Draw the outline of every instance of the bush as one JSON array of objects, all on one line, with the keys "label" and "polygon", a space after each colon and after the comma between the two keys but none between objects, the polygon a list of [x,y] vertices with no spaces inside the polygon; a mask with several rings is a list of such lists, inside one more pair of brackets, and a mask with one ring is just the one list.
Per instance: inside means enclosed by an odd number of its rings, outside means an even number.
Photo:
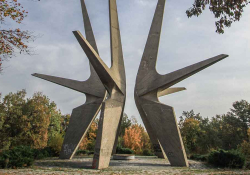
[{"label": "bush", "polygon": [[119,154],[134,154],[134,151],[128,148],[123,148],[119,146],[117,146],[116,153]]},{"label": "bush", "polygon": [[243,142],[239,147],[238,149],[242,152],[241,153],[245,155],[248,161],[249,159],[250,161],[250,142],[244,141]]},{"label": "bush", "polygon": [[239,152],[235,150],[227,151],[223,150],[219,150],[217,151],[213,151],[209,154],[208,159],[208,163],[209,163],[215,166],[222,167],[238,168],[242,168],[243,167],[245,163],[245,159],[244,155]]},{"label": "bush", "polygon": [[207,155],[194,154],[190,156],[191,161],[192,160],[203,161],[203,162],[207,161],[208,157],[208,155]]},{"label": "bush", "polygon": [[87,154],[88,156],[89,152],[88,150],[77,150],[76,155],[86,155]]},{"label": "bush", "polygon": [[153,154],[152,151],[148,149],[144,149],[146,150],[143,150],[143,155],[146,156],[154,156],[154,152]]},{"label": "bush", "polygon": [[46,147],[43,149],[35,149],[33,150],[34,154],[34,158],[37,159],[43,159],[49,157],[53,157],[58,156],[58,153],[54,151],[54,149],[50,147]]},{"label": "bush", "polygon": [[95,147],[95,141],[93,141],[87,144],[87,148],[86,149],[90,151],[94,151]]},{"label": "bush", "polygon": [[62,135],[58,133],[59,134],[54,135],[49,142],[49,146],[56,155],[54,156],[59,156],[59,154],[61,150],[63,142],[63,137]]},{"label": "bush", "polygon": [[23,167],[27,167],[31,166],[34,162],[34,153],[32,149],[30,147],[26,146],[19,146],[9,150],[3,151],[0,155],[0,164],[1,168],[10,168]]}]

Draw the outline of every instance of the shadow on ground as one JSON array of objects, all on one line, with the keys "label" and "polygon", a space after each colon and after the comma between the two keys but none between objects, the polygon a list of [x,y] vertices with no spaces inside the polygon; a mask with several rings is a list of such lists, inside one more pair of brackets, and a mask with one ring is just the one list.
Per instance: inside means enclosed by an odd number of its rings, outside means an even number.
[{"label": "shadow on ground", "polygon": [[[47,167],[45,168],[52,167],[68,168],[81,169],[92,169],[92,158],[86,158],[82,159],[78,158],[75,158],[71,160],[62,160],[55,158],[51,159],[48,159],[36,161],[34,165],[36,166],[43,167]],[[163,160],[159,162],[152,162],[152,163],[144,159],[137,159],[133,160],[111,160],[110,163],[110,167],[118,167],[142,167],[140,168],[147,167],[170,167],[170,164],[166,161]]]}]

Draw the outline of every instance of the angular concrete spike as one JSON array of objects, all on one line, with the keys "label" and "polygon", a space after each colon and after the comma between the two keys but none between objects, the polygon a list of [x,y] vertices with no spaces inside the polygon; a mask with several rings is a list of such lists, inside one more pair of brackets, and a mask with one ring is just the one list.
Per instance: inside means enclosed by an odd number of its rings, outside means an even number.
[{"label": "angular concrete spike", "polygon": [[152,78],[152,74],[149,75],[149,74],[142,78],[138,87],[137,86],[138,92],[138,94],[141,96],[146,94],[159,88],[161,89],[165,89],[191,76],[208,67],[228,57],[228,55],[223,54],[216,56],[197,63],[178,70],[165,75],[154,74]]},{"label": "angular concrete spike", "polygon": [[[79,145],[86,134],[89,128],[96,117],[101,107],[101,105],[106,96],[106,91],[103,85],[91,64],[90,65],[90,71],[91,73],[89,79],[85,81],[79,81],[73,80],[57,77],[39,74],[34,74],[32,75],[63,86],[86,94],[86,103],[74,109],[73,109],[69,124],[64,140],[60,154],[60,159],[71,159],[74,155]],[[88,15],[84,0],[81,0],[85,29],[86,37],[89,42],[95,50],[96,54],[98,52],[94,36]]]},{"label": "angular concrete spike", "polygon": [[[82,140],[85,136],[91,125],[100,110],[101,106],[100,104],[103,102],[103,98],[97,98],[93,96],[90,96],[86,95],[87,97],[86,103],[74,109],[73,109],[65,137],[64,136],[64,141],[60,154],[60,159],[72,159],[80,144]],[[95,113],[93,115],[93,112],[97,112]]]},{"label": "angular concrete spike", "polygon": [[[106,88],[110,94],[112,92],[108,90],[110,90],[115,86],[117,86],[122,93],[125,93],[124,84],[123,80],[122,82],[122,77],[120,77],[119,71],[114,71],[114,69],[110,69],[103,61],[95,51],[89,43],[82,35],[79,31],[73,31],[74,34],[82,48],[86,54],[89,60],[96,71],[100,79],[104,85],[109,85]],[[117,60],[112,58],[112,62],[114,62],[113,60]]]},{"label": "angular concrete spike", "polygon": [[[150,123],[159,140],[160,144],[162,147],[172,167],[173,166],[181,166],[188,167],[188,163],[185,152],[184,148],[179,129],[177,123],[174,111],[174,109],[170,106],[165,105],[153,100],[152,96],[147,98],[149,98],[149,101],[146,97],[141,100],[141,104],[144,112],[147,119]],[[154,97],[156,97],[156,93],[155,92]]]},{"label": "angular concrete spike", "polygon": [[[86,38],[87,40],[96,52],[98,54],[99,54],[98,51],[97,45],[95,39],[92,27],[89,16],[87,10],[85,2],[85,0],[80,0],[82,9],[83,19],[85,32]],[[92,79],[96,79],[99,80],[99,78],[90,62],[90,69],[91,73],[90,77],[95,77]]]},{"label": "angular concrete spike", "polygon": [[159,89],[157,95],[159,97],[167,95],[181,91],[186,90],[186,88],[182,87],[179,87],[175,88],[168,88],[164,90],[160,91],[162,90],[159,91]]},{"label": "angular concrete spike", "polygon": [[[123,113],[125,102],[126,92],[126,88],[125,71],[122,50],[120,34],[118,18],[116,0],[109,0],[110,23],[111,39],[111,47],[112,65],[110,69],[105,73],[105,66],[101,66],[102,62],[95,54],[95,58],[90,54],[89,58],[93,66],[103,83],[109,93],[109,98],[104,102],[103,102],[100,119],[99,123],[94,156],[92,166],[96,169],[100,169],[107,168],[109,165],[110,159],[113,149],[117,135],[118,135],[119,127]],[[109,76],[105,75],[104,76],[101,74],[109,74]],[[113,80],[109,80],[110,76]],[[99,60],[99,63],[96,61]]]},{"label": "angular concrete spike", "polygon": [[103,86],[95,86],[95,80],[91,79],[89,79],[86,81],[80,81],[74,80],[58,77],[41,74],[40,74],[35,73],[31,75],[48,81],[49,81],[62,86],[69,88],[73,90],[75,90],[79,92],[91,95],[98,97],[103,97]]},{"label": "angular concrete spike", "polygon": [[221,60],[227,57],[227,55],[220,55],[195,64],[165,75],[161,75],[157,73],[155,65],[156,65],[158,51],[163,17],[165,0],[158,0],[157,6],[147,41],[142,58],[137,76],[135,90],[135,99],[137,107],[143,120],[145,126],[149,134],[152,143],[158,145],[157,140],[162,149],[162,152],[166,154],[172,166],[189,166],[187,160],[185,151],[173,108],[164,104],[160,103],[158,97],[183,90],[186,88],[169,88],[179,82],[208,67]]}]

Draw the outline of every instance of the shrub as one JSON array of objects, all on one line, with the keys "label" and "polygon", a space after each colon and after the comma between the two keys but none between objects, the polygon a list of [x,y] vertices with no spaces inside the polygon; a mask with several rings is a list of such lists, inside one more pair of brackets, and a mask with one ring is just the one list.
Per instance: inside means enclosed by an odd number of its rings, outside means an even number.
[{"label": "shrub", "polygon": [[32,149],[30,147],[26,146],[19,146],[9,150],[3,151],[0,155],[0,166],[3,168],[10,168],[23,167],[27,167],[31,166],[34,162],[34,153]]},{"label": "shrub", "polygon": [[208,155],[207,155],[194,154],[190,156],[191,161],[192,160],[203,161],[203,162],[207,161],[208,157]]},{"label": "shrub", "polygon": [[86,155],[87,154],[88,156],[89,152],[88,150],[77,150],[76,155]]},{"label": "shrub", "polygon": [[134,154],[134,151],[128,148],[123,148],[119,146],[117,146],[116,153],[119,154]]},{"label": "shrub", "polygon": [[87,150],[92,151],[94,151],[95,147],[95,141],[92,141],[88,143],[87,146]]},{"label": "shrub", "polygon": [[143,150],[143,155],[146,156],[154,156],[154,152],[153,154],[152,151],[148,149],[144,149],[146,150]]},{"label": "shrub", "polygon": [[88,155],[90,155],[94,154],[94,151],[89,151]]},{"label": "shrub", "polygon": [[49,146],[56,155],[54,156],[58,156],[61,150],[63,142],[63,138],[61,134],[57,133],[59,134],[55,134],[51,139],[49,143]]},{"label": "shrub", "polygon": [[35,149],[33,150],[34,154],[34,158],[37,159],[43,159],[49,157],[54,157],[58,155],[58,153],[54,151],[54,149],[50,147],[45,147],[47,148],[39,149]]},{"label": "shrub", "polygon": [[242,168],[243,167],[245,163],[245,159],[244,155],[239,152],[235,150],[227,151],[223,150],[219,150],[217,151],[213,151],[209,154],[208,159],[208,163],[209,163],[215,166],[222,167],[238,168]]},{"label": "shrub", "polygon": [[250,160],[250,142],[244,141],[243,142],[239,147],[239,151],[240,149],[241,153],[245,155],[248,160]]}]

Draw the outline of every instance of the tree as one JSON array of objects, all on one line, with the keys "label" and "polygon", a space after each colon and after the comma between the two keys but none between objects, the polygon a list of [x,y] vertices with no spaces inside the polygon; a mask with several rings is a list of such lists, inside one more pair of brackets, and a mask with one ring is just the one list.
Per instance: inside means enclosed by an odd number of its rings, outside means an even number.
[{"label": "tree", "polygon": [[130,127],[132,123],[130,119],[129,118],[125,112],[123,115],[123,117],[121,123],[120,131],[119,136],[123,137],[125,133],[125,129]]},{"label": "tree", "polygon": [[[248,141],[250,130],[249,132],[250,112],[250,104],[244,100],[233,102],[233,108],[227,114],[221,115],[217,115],[210,119],[204,118],[199,114],[195,114],[193,110],[189,112],[184,111],[182,116],[180,118],[179,125],[184,144],[187,149],[191,153],[207,153],[214,149],[226,149],[224,150],[237,149],[241,144],[245,151],[249,145],[249,141]],[[245,141],[243,145],[243,141]]]},{"label": "tree", "polygon": [[24,10],[22,6],[18,1],[19,0],[0,0],[0,24],[1,22],[0,31],[0,73],[2,70],[2,63],[5,59],[9,58],[14,55],[15,51],[15,49],[19,51],[19,53],[24,53],[22,52],[29,54],[31,53],[27,44],[29,41],[34,40],[34,36],[32,36],[32,33],[28,31],[23,31],[19,28],[15,29],[4,29],[2,28],[4,23],[5,23],[6,19],[15,21],[19,24],[22,22],[27,15],[28,12]]},{"label": "tree", "polygon": [[62,122],[62,115],[60,111],[61,110],[57,110],[57,107],[55,103],[53,102],[51,102],[49,108],[51,116],[50,117],[50,123],[48,127],[48,142],[50,142],[52,138],[53,138],[57,137],[55,136],[62,133],[63,135],[62,130],[62,126],[61,128]]},{"label": "tree", "polygon": [[63,136],[64,136],[67,130],[69,123],[70,119],[70,115],[68,114],[64,115],[62,115],[61,118],[61,126],[60,130]]},{"label": "tree", "polygon": [[187,10],[186,13],[188,17],[197,16],[201,15],[204,10],[205,10],[206,6],[208,6],[210,11],[214,14],[215,18],[219,18],[219,20],[215,22],[216,28],[216,32],[220,34],[224,34],[224,28],[226,27],[230,27],[232,23],[240,20],[245,7],[250,3],[250,0],[195,0],[192,7]]},{"label": "tree", "polygon": [[[0,102],[0,150],[7,149],[17,146],[22,145],[26,145],[30,146],[34,148],[42,148],[46,147],[49,137],[49,133],[56,130],[51,129],[50,123],[55,123],[55,120],[51,120],[51,116],[60,112],[56,110],[56,106],[54,102],[50,102],[50,99],[41,93],[39,92],[35,93],[32,98],[25,98],[26,94],[25,89],[16,93],[10,93],[3,98]],[[56,122],[58,122],[60,127],[60,120]],[[53,137],[54,138],[56,134],[54,134]]]},{"label": "tree", "polygon": [[135,124],[125,130],[125,134],[123,138],[124,140],[124,146],[127,148],[129,148],[133,150],[136,154],[140,154],[142,151],[143,144],[141,139],[142,133],[140,126],[137,124]]},{"label": "tree", "polygon": [[79,149],[84,150],[94,151],[94,148],[97,134],[98,124],[99,120],[97,119],[96,118],[92,124],[91,124],[90,128],[85,136],[79,146]]},{"label": "tree", "polygon": [[237,117],[249,127],[250,127],[250,105],[247,101],[243,100],[239,101],[237,101],[233,103],[233,108],[231,110],[230,114],[235,116]]},{"label": "tree", "polygon": [[201,134],[200,122],[199,120],[193,117],[187,117],[189,118],[185,118],[185,120],[180,124],[180,129],[183,140],[183,141],[185,145],[188,150],[188,151],[192,152],[196,152],[198,147],[198,145],[197,143],[199,138],[200,132]]}]

